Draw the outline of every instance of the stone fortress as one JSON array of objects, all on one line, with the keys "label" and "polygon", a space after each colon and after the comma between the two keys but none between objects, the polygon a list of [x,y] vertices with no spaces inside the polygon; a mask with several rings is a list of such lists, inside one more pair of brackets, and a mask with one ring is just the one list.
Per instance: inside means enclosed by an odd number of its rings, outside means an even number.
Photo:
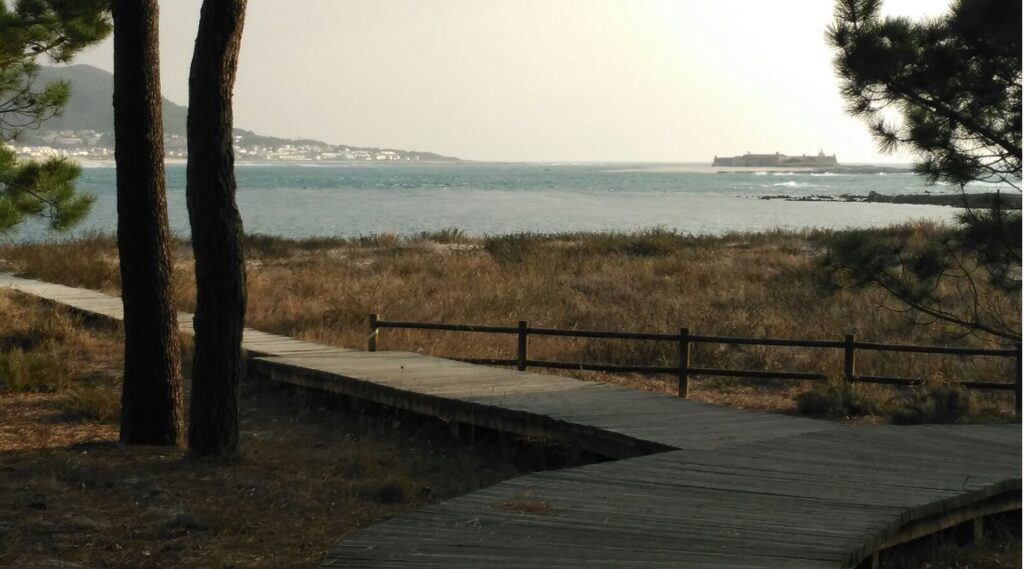
[{"label": "stone fortress", "polygon": [[838,165],[836,154],[826,156],[822,150],[815,156],[788,156],[777,152],[773,154],[752,154],[748,152],[742,156],[728,157],[715,156],[712,166],[735,167],[825,167]]}]

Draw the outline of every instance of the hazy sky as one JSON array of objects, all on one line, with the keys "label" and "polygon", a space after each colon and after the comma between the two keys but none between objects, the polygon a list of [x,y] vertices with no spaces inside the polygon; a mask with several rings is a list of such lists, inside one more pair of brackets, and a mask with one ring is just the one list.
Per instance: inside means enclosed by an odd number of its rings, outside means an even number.
[{"label": "hazy sky", "polygon": [[[235,95],[235,125],[274,136],[318,138],[333,143],[432,151],[474,160],[529,161],[710,161],[712,156],[753,152],[812,153],[822,149],[845,162],[906,160],[906,156],[880,156],[862,123],[845,115],[823,35],[834,10],[829,0],[502,0],[386,0],[367,2],[336,0],[250,0]],[[174,102],[187,103],[187,74],[199,15],[200,0],[163,0],[160,18],[163,93]],[[886,13],[920,17],[944,12],[947,0],[885,0]],[[109,40],[81,55],[76,61],[112,70],[112,44]]]}]

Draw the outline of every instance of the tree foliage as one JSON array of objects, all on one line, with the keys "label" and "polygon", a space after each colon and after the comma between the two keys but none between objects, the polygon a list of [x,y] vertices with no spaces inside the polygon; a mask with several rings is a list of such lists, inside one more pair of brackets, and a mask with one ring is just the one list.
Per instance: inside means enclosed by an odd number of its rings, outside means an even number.
[{"label": "tree foliage", "polygon": [[1004,182],[1019,189],[1021,170],[1021,3],[1004,0],[956,0],[946,15],[935,19],[917,22],[904,18],[881,18],[881,0],[838,0],[835,21],[827,32],[829,42],[837,51],[834,64],[841,81],[841,92],[852,114],[865,119],[884,152],[907,146],[920,156],[915,169],[933,182],[942,181],[961,186],[973,181]]},{"label": "tree foliage", "polygon": [[[881,0],[837,0],[834,23],[828,28],[827,39],[836,52],[834,63],[850,113],[865,120],[883,151],[910,150],[916,155],[915,171],[931,183],[953,184],[963,193],[968,182],[981,182],[1021,190],[1021,3],[1002,0],[956,0],[943,17],[922,21],[880,16]],[[820,263],[829,286],[879,286],[905,306],[935,321],[944,321],[1005,340],[1020,340],[1021,222],[1020,211],[1007,211],[997,199],[991,209],[965,209],[956,227],[944,231],[931,229],[845,232],[837,234]]]},{"label": "tree foliage", "polygon": [[60,231],[72,227],[87,215],[94,200],[93,195],[76,193],[74,183],[80,172],[80,167],[72,162],[60,159],[53,159],[42,162],[32,161],[18,161],[10,149],[0,147],[0,232],[8,231],[22,222],[27,215],[47,219],[51,229]]},{"label": "tree foliage", "polygon": [[[69,97],[71,87],[65,82],[55,82],[40,86],[35,85],[39,69],[38,59],[44,56],[57,63],[69,61],[83,48],[101,40],[110,33],[109,0],[18,0],[12,6],[0,1],[0,144],[13,140],[25,129],[36,128],[44,121],[61,112]],[[0,146],[0,232],[11,230],[29,216],[45,218],[53,230],[68,229],[85,217],[93,202],[92,196],[76,194],[74,183],[80,172],[76,166],[57,158],[42,162],[18,161],[10,148]]]},{"label": "tree foliage", "polygon": [[[1016,275],[1006,273],[1011,264],[989,261],[986,256],[990,250],[1002,256],[1007,250],[998,246],[990,234],[986,234],[980,248],[970,241],[979,227],[972,224],[956,228],[941,228],[922,226],[897,227],[886,230],[856,230],[836,233],[831,239],[826,254],[818,259],[823,285],[827,288],[878,286],[899,302],[899,310],[912,310],[922,317],[921,323],[944,322],[1005,341],[1020,341],[1020,291],[1019,262]],[[1008,217],[1000,215],[985,219],[1003,219],[997,232],[1005,240],[1011,239],[1014,233],[1019,244],[1021,225],[1020,216]]]}]

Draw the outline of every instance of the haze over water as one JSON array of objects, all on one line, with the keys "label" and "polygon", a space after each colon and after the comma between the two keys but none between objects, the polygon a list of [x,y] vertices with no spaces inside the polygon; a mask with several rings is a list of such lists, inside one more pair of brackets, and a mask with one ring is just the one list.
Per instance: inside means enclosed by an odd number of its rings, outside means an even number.
[{"label": "haze over water", "polygon": [[[945,221],[953,220],[958,210],[949,207],[868,203],[823,203],[757,199],[765,195],[781,195],[896,194],[951,191],[951,187],[927,186],[913,174],[716,173],[708,168],[649,169],[626,164],[574,165],[458,163],[454,164],[402,164],[238,165],[239,205],[247,232],[296,237],[321,236],[354,236],[385,232],[404,234],[455,227],[476,235],[516,232],[623,231],[660,227],[698,235],[773,229],[871,227],[918,219]],[[92,213],[70,236],[92,231],[116,232],[115,172],[113,167],[85,167],[78,187],[98,197]],[[184,165],[168,165],[168,196],[171,230],[179,236],[188,236]],[[36,224],[12,236],[16,239],[38,239],[50,236]]]}]

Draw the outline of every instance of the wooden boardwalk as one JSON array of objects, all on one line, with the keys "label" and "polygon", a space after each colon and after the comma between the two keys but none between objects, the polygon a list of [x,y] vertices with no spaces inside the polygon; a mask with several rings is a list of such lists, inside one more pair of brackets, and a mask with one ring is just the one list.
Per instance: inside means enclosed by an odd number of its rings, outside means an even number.
[{"label": "wooden boardwalk", "polygon": [[[336,348],[246,329],[243,346],[251,354],[250,369],[255,374],[468,425],[562,441],[621,460],[521,477],[357,532],[330,553],[323,567],[548,567],[585,565],[595,567],[855,567],[881,548],[992,513],[1020,508],[1021,470],[1021,426],[840,427],[833,423],[754,411],[737,410],[563,377],[490,368],[405,352],[366,352]],[[100,293],[1,275],[0,284],[107,319],[121,318],[120,299]],[[181,329],[191,332],[191,315],[181,314]]]},{"label": "wooden boardwalk", "polygon": [[852,568],[877,549],[965,520],[946,516],[973,505],[969,516],[1020,507],[1020,433],[1018,428],[990,427],[880,427],[831,429],[712,450],[674,451],[560,471],[528,475],[364,529],[339,544],[324,563],[324,567],[520,568],[535,567]]}]

